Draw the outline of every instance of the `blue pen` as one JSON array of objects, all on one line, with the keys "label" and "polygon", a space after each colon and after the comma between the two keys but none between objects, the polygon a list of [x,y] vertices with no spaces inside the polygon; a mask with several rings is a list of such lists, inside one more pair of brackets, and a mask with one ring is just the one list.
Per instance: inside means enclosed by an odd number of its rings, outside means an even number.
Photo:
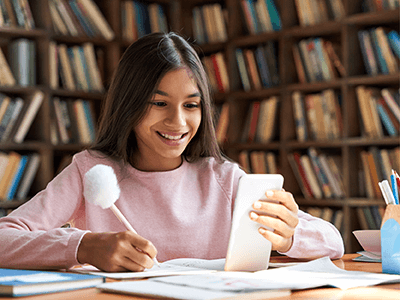
[{"label": "blue pen", "polygon": [[393,195],[395,200],[395,204],[398,205],[399,203],[399,198],[397,185],[396,180],[396,178],[393,170],[392,170],[391,181]]}]

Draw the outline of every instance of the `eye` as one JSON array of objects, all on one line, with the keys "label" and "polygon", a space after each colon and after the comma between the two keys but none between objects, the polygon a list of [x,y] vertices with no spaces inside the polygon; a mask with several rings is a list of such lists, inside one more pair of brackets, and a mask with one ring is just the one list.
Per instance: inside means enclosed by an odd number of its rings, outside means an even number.
[{"label": "eye", "polygon": [[197,108],[201,106],[197,103],[187,103],[189,104],[185,104],[185,107],[190,109],[195,108]]},{"label": "eye", "polygon": [[152,105],[159,107],[162,107],[166,105],[166,103],[162,101],[152,101],[151,104]]}]

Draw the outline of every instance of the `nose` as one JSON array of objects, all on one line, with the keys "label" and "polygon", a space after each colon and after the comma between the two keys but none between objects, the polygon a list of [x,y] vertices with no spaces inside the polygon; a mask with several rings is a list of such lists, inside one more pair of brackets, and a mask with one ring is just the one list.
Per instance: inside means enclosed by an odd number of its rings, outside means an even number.
[{"label": "nose", "polygon": [[179,107],[171,107],[168,112],[168,114],[164,121],[166,125],[173,127],[182,127],[186,125],[186,115],[183,109]]}]

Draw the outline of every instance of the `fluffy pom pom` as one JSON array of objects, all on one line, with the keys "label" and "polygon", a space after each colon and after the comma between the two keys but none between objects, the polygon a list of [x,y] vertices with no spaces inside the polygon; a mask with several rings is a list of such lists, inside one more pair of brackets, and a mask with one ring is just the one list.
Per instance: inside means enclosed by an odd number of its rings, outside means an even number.
[{"label": "fluffy pom pom", "polygon": [[104,209],[111,207],[114,203],[119,197],[120,193],[120,188],[119,188],[116,176],[112,167],[100,164],[98,164],[90,169],[85,175],[84,182],[84,190],[83,192],[85,199],[95,204],[100,206]]}]

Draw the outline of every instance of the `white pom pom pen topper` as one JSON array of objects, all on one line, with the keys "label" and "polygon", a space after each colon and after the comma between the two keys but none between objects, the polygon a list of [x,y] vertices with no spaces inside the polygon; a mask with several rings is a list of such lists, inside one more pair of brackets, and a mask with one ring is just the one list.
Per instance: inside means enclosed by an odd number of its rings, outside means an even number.
[{"label": "white pom pom pen topper", "polygon": [[[84,182],[84,197],[91,202],[103,208],[103,209],[110,208],[116,216],[125,226],[129,230],[137,234],[137,233],[121,212],[115,205],[115,201],[119,198],[120,193],[120,189],[118,185],[117,179],[112,167],[100,164],[98,164],[90,169],[85,175]],[[154,256],[153,260],[156,265],[159,266],[158,260]]]}]

